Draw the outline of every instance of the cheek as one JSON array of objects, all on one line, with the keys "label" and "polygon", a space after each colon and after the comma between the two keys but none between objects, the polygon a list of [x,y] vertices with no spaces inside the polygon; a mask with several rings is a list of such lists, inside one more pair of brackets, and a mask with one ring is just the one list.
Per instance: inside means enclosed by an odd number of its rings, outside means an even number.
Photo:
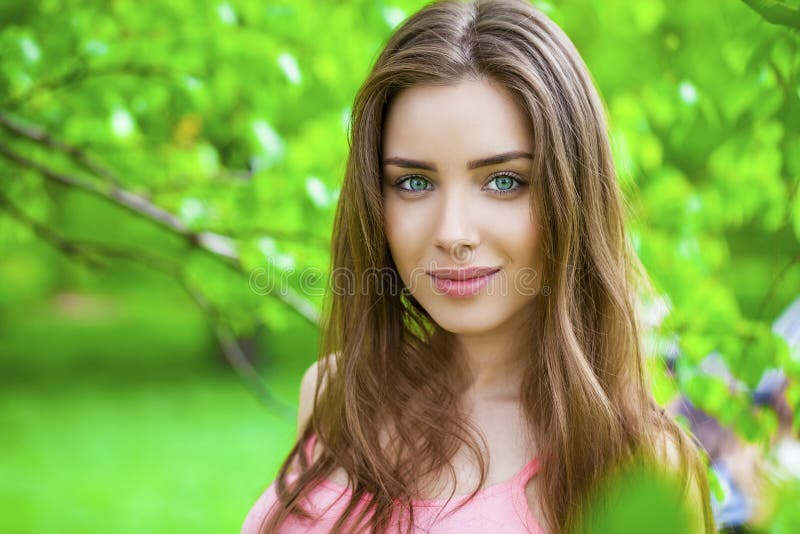
[{"label": "cheek", "polygon": [[534,268],[537,272],[541,273],[543,257],[541,241],[541,230],[539,226],[533,222],[529,222],[525,234],[522,245],[527,252],[526,266]]},{"label": "cheek", "polygon": [[495,210],[489,227],[493,241],[501,245],[507,254],[511,256],[512,261],[519,267],[534,266],[538,263],[540,256],[540,227],[531,217],[531,207],[524,201],[501,210]]},{"label": "cheek", "polygon": [[414,255],[419,246],[420,241],[424,238],[424,233],[418,224],[414,224],[414,218],[398,202],[387,201],[384,208],[385,210],[384,219],[387,241],[395,263],[401,270],[413,261]]},{"label": "cheek", "polygon": [[515,213],[512,218],[510,213],[502,220],[505,231],[503,237],[497,237],[509,261],[508,275],[512,298],[512,302],[520,302],[519,298],[527,301],[540,290],[542,283],[543,256],[541,246],[541,231],[537,223],[531,220],[530,210],[526,208]]},{"label": "cheek", "polygon": [[521,242],[532,258],[538,262],[541,257],[541,229],[537,223],[528,219],[524,227],[525,229],[521,238]]},{"label": "cheek", "polygon": [[390,202],[386,202],[384,208],[384,231],[390,248],[394,250],[398,245],[399,236],[402,235],[402,231],[400,227],[402,224],[402,219],[397,209],[394,204]]}]

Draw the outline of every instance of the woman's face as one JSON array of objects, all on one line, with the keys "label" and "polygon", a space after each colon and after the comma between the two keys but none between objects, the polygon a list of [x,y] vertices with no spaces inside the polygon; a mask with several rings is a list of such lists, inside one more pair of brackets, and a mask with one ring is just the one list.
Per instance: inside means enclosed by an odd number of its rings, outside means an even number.
[{"label": "woman's face", "polygon": [[[385,204],[385,228],[392,257],[405,286],[441,327],[452,333],[470,335],[490,332],[511,322],[539,290],[541,266],[538,214],[532,212],[529,196],[530,190],[533,143],[529,123],[507,90],[490,82],[469,80],[446,86],[417,86],[401,91],[391,103],[384,123],[382,185]],[[464,271],[475,267],[488,269],[477,273]]]}]

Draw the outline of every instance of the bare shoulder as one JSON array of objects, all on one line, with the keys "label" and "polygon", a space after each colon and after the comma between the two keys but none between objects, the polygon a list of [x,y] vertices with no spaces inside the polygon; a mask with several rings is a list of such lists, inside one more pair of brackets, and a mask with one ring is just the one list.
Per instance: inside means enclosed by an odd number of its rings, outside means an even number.
[{"label": "bare shoulder", "polygon": [[[298,438],[302,435],[313,411],[314,400],[320,369],[321,359],[311,364],[304,374],[301,381],[299,394],[298,409],[297,434]],[[335,359],[331,355],[327,355],[324,359],[326,363],[330,365],[332,370],[335,368]]]}]

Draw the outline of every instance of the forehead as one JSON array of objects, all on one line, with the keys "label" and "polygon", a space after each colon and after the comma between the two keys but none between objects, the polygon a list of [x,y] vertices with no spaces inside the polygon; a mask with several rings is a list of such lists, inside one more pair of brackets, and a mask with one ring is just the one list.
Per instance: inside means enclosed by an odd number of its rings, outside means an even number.
[{"label": "forehead", "polygon": [[533,151],[533,143],[530,122],[509,91],[500,85],[483,80],[465,80],[452,85],[439,86],[429,85],[415,86],[401,91],[391,103],[385,118],[383,137],[383,156],[406,156],[425,157],[432,161],[465,160],[511,150]]}]

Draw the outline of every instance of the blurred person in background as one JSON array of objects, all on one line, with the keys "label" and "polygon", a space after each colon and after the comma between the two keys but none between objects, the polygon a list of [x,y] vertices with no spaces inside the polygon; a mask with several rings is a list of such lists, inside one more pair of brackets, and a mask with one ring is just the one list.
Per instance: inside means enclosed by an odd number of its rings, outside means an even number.
[{"label": "blurred person in background", "polygon": [[[786,397],[788,379],[782,371],[774,369],[764,372],[757,387],[751,394],[754,407],[766,407],[774,411],[777,419],[777,429],[769,445],[774,457],[766,458],[759,444],[749,443],[738,437],[733,430],[720,424],[717,420],[692,404],[684,395],[677,396],[667,407],[671,414],[685,417],[689,423],[693,434],[708,454],[723,494],[721,499],[711,497],[717,525],[725,532],[737,533],[750,532],[752,528],[763,526],[769,512],[770,502],[765,502],[766,484],[771,462],[779,472],[799,478],[800,443],[792,433],[793,411]],[[732,389],[738,386],[718,355],[712,354],[704,360],[703,366],[709,373],[724,378]]]}]

